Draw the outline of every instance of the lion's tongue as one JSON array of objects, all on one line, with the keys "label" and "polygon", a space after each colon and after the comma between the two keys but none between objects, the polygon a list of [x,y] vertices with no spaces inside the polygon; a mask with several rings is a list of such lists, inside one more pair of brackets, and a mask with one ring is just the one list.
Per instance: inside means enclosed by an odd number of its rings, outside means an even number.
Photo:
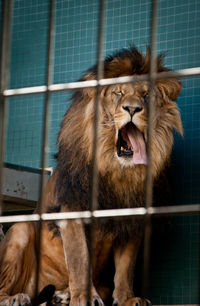
[{"label": "lion's tongue", "polygon": [[147,158],[145,141],[144,140],[143,135],[138,129],[131,125],[129,125],[127,129],[127,135],[129,140],[131,144],[131,149],[133,152],[133,160],[134,164],[142,164],[146,165],[147,163]]}]

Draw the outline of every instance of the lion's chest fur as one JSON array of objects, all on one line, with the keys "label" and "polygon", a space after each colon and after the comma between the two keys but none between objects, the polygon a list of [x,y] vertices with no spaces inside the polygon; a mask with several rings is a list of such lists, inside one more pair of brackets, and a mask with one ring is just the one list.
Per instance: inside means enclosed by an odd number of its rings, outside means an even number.
[{"label": "lion's chest fur", "polygon": [[[98,179],[99,184],[98,187],[98,209],[113,209],[135,207],[140,207],[144,205],[144,172],[142,167],[140,167],[134,172],[132,168],[121,172],[117,171],[103,175],[99,174]],[[55,186],[55,192],[57,200],[56,202],[59,203],[59,209],[63,209],[69,211],[89,210],[91,204],[90,200],[91,186],[91,177],[90,175],[91,171],[90,167],[85,167],[76,172],[73,176],[67,168],[64,172],[63,168],[58,165],[57,172],[57,178]],[[138,231],[138,226],[139,222],[130,218],[122,221],[120,220],[111,220],[106,218],[97,221],[96,225],[100,230],[107,234],[108,233],[114,234],[115,237],[120,240],[127,239],[133,232]],[[58,212],[58,207],[56,207],[56,208]]]},{"label": "lion's chest fur", "polygon": [[[140,166],[134,169],[129,168],[127,169],[115,169],[115,171],[104,174],[99,173],[98,178],[98,209],[112,209],[116,208],[139,207],[144,205],[144,198],[145,174],[144,167]],[[80,168],[73,172],[68,168],[63,168],[62,164],[58,164],[57,171],[57,177],[55,187],[55,194],[58,202],[62,205],[67,205],[70,210],[89,210],[90,208],[91,180],[91,167],[90,165]]]}]

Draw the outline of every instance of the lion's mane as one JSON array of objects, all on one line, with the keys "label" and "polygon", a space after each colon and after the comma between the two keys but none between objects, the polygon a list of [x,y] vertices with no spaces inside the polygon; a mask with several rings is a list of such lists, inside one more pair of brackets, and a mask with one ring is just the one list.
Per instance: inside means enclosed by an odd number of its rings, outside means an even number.
[{"label": "lion's mane", "polygon": [[[55,191],[58,205],[66,205],[71,210],[85,210],[89,209],[89,201],[91,177],[91,165],[93,141],[93,130],[94,106],[96,95],[95,89],[80,89],[75,92],[72,98],[72,103],[65,115],[58,138],[59,151],[58,155],[57,176]],[[116,147],[116,127],[114,123],[115,119],[111,114],[109,109],[113,99],[112,95],[113,89],[120,88],[115,85],[101,88],[101,99],[99,132],[99,139],[97,153],[97,164],[99,172],[99,209],[117,208],[126,207],[136,207],[144,205],[144,191],[146,171],[146,165],[126,166],[119,162],[114,151]],[[173,143],[173,128],[182,134],[182,125],[178,108],[174,101],[179,95],[181,88],[180,82],[173,77],[172,79],[157,80],[155,89],[156,99],[156,115],[154,119],[154,134],[152,148],[153,175],[155,180],[157,179],[165,168],[169,161]],[[108,78],[124,76],[147,74],[150,68],[150,53],[148,49],[145,56],[134,47],[128,49],[124,49],[112,56],[107,57],[104,62],[104,78]],[[96,79],[96,66],[87,71],[81,80],[87,80]],[[163,55],[157,56],[157,72],[169,70],[163,66]],[[136,84],[140,88],[145,82]],[[132,85],[123,85],[125,89]]]}]

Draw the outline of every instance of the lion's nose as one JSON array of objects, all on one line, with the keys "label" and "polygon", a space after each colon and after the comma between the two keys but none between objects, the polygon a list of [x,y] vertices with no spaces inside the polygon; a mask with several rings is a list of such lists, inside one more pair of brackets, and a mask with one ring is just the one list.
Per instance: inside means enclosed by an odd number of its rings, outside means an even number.
[{"label": "lion's nose", "polygon": [[141,112],[143,109],[143,108],[137,105],[138,106],[126,105],[128,106],[123,106],[123,109],[128,112],[131,116],[131,118],[134,114],[135,116],[135,113]]}]

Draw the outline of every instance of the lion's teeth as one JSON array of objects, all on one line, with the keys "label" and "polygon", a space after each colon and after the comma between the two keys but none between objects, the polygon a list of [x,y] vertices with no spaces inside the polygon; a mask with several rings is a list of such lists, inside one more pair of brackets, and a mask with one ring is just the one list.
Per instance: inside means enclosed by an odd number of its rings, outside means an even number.
[{"label": "lion's teeth", "polygon": [[125,151],[124,147],[121,146],[120,150],[123,152]]}]

